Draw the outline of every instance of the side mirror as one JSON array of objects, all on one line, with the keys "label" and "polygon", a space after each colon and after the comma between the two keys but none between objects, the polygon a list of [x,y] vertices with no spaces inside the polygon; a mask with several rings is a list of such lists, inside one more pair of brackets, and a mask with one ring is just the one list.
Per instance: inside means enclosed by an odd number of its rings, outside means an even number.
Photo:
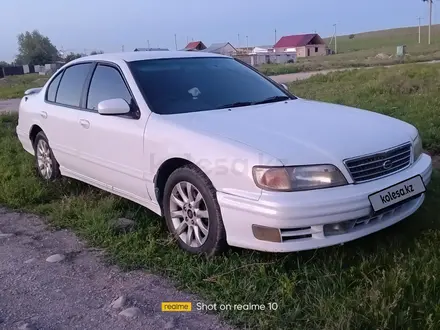
[{"label": "side mirror", "polygon": [[288,86],[287,85],[283,83],[283,84],[280,85],[284,88],[284,89],[288,91]]},{"label": "side mirror", "polygon": [[99,103],[97,107],[98,113],[102,115],[121,115],[126,114],[130,112],[130,108],[129,104],[123,99],[121,98],[118,98],[114,99],[110,99],[99,102]]}]

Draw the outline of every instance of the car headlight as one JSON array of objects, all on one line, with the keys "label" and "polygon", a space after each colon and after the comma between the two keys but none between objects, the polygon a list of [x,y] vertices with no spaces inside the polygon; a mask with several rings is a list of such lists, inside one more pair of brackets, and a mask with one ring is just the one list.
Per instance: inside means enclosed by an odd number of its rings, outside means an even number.
[{"label": "car headlight", "polygon": [[338,168],[332,165],[312,165],[308,166],[275,167],[253,166],[253,174],[254,180],[257,186],[265,190],[282,191],[299,191],[326,188],[339,186],[347,184],[347,181]]},{"label": "car headlight", "polygon": [[422,140],[419,134],[418,134],[416,138],[414,139],[413,144],[413,160],[414,162],[418,160],[418,159],[421,155],[423,151],[422,142]]}]

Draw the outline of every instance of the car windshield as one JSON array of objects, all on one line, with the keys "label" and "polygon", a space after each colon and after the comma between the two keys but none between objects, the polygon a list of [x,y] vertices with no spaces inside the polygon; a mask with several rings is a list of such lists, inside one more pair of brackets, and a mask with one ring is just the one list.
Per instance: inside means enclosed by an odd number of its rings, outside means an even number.
[{"label": "car windshield", "polygon": [[232,58],[222,57],[193,57],[191,58],[178,58],[134,61],[129,63],[131,71],[152,111],[161,114],[173,114],[221,109],[282,101],[295,98],[285,92],[282,87],[278,87],[256,72]]}]

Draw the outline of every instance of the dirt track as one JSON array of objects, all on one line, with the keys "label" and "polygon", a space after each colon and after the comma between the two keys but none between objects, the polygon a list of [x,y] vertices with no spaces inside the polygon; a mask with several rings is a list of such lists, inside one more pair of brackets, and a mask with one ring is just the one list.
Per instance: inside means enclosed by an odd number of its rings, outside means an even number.
[{"label": "dirt track", "polygon": [[[231,329],[226,325],[222,324],[216,316],[194,311],[185,313],[161,313],[161,301],[192,301],[194,310],[196,301],[201,301],[195,296],[180,292],[165,280],[157,276],[138,271],[126,273],[113,266],[106,265],[102,260],[102,252],[95,249],[89,249],[69,231],[49,231],[40,217],[33,215],[13,212],[0,207],[0,329],[39,329],[43,330],[74,329],[108,330],[125,329]],[[126,296],[126,303],[120,308],[111,308],[110,303],[120,296]],[[66,258],[59,262],[51,263],[45,260],[53,254],[60,254]],[[139,308],[128,310],[140,313],[135,317],[129,317],[118,314],[122,311],[132,307]]]}]

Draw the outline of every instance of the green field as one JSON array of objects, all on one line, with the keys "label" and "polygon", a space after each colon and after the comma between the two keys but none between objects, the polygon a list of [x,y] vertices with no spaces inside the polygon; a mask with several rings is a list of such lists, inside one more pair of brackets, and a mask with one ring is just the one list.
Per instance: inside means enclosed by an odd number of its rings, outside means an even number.
[{"label": "green field", "polygon": [[0,99],[6,99],[19,98],[23,96],[25,90],[30,88],[41,87],[48,80],[49,76],[41,76],[37,74],[27,74],[25,75],[9,76],[0,80]]},{"label": "green field", "polygon": [[[362,67],[381,66],[405,63],[421,62],[435,60],[440,60],[440,25],[434,25],[432,28],[432,44],[428,46],[427,37],[427,27],[422,28],[422,42],[418,45],[418,27],[403,28],[370,32],[355,34],[354,39],[349,39],[349,36],[342,36],[338,37],[338,54],[327,56],[304,58],[299,58],[298,63],[292,64],[276,65],[263,65],[260,70],[267,75],[273,75],[309,71],[314,71],[337,68],[352,67]],[[395,56],[398,45],[407,45],[407,55],[403,60]],[[325,39],[328,44],[330,39]]]},{"label": "green field", "polygon": [[[166,232],[163,220],[137,205],[73,180],[64,179],[56,184],[47,185],[36,178],[33,168],[33,158],[23,150],[14,133],[17,118],[12,115],[0,116],[0,204],[47,215],[54,226],[73,229],[90,243],[108,249],[109,260],[129,269],[141,268],[170,277],[180,289],[196,293],[210,303],[241,304],[277,304],[277,310],[253,311],[226,311],[221,313],[230,323],[242,328],[265,329],[440,329],[440,248],[440,213],[437,208],[440,197],[440,175],[435,171],[424,206],[412,217],[383,231],[344,245],[307,252],[284,254],[272,254],[232,249],[225,254],[208,260],[182,253]],[[362,70],[313,77],[306,81],[290,84],[291,90],[298,96],[358,106],[394,116],[409,121],[418,127],[428,149],[432,151],[440,151],[440,123],[438,90],[440,86],[440,65],[410,65],[398,68]],[[109,220],[122,216],[135,219],[139,225],[135,232],[117,235],[110,229]]]},{"label": "green field", "polygon": [[[421,44],[418,43],[418,27],[411,27],[374,31],[355,34],[353,39],[349,39],[349,35],[342,36],[338,36],[337,40],[338,44],[338,53],[345,53],[366,50],[378,50],[387,53],[395,53],[397,45],[406,45],[410,54],[416,54],[440,51],[440,25],[433,25],[431,32],[431,45],[428,45],[428,26],[422,26],[421,31]],[[328,44],[331,38],[326,38],[325,40]],[[332,46],[335,45],[333,41]]]}]

